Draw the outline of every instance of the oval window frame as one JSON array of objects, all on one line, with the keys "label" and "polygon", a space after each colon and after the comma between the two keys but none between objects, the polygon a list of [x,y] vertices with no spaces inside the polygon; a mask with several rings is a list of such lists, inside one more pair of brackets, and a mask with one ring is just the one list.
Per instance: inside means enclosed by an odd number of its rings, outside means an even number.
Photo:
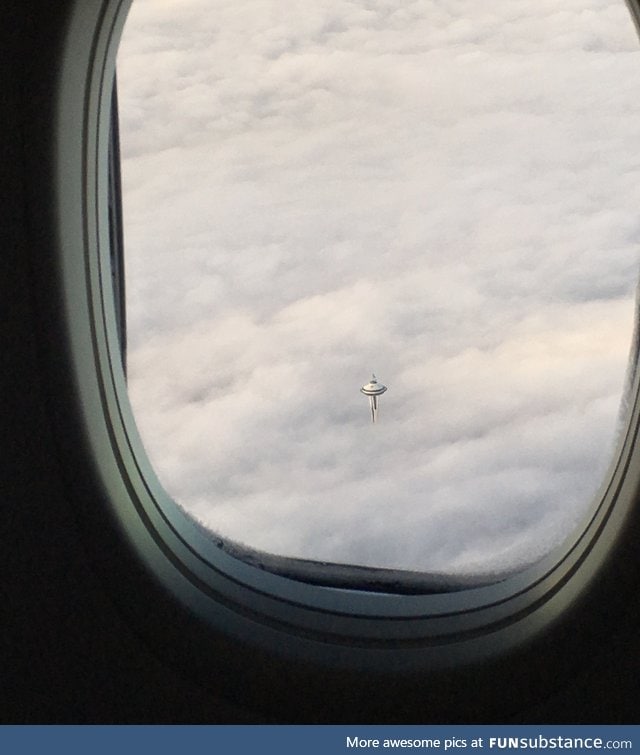
[{"label": "oval window frame", "polygon": [[[632,370],[629,422],[603,497],[573,542],[529,568],[498,583],[461,591],[415,594],[415,590],[348,589],[302,579],[300,574],[277,574],[210,541],[168,497],[157,480],[137,434],[126,391],[111,270],[109,215],[109,150],[112,86],[117,48],[129,0],[66,0],[61,15],[60,66],[51,100],[53,126],[43,137],[50,155],[50,174],[37,191],[48,194],[53,212],[42,221],[48,226],[47,245],[53,252],[60,306],[55,334],[46,345],[61,400],[56,412],[65,414],[64,435],[59,438],[60,451],[84,475],[71,481],[77,511],[94,561],[115,601],[151,644],[168,655],[182,671],[271,712],[288,705],[296,717],[312,716],[321,698],[327,720],[409,719],[429,704],[435,714],[468,721],[468,715],[489,716],[516,706],[508,690],[517,681],[524,692],[517,705],[529,704],[576,671],[586,647],[596,653],[603,633],[613,631],[640,579],[640,554],[632,536],[640,521],[636,503],[640,489],[640,450],[637,445],[640,418],[638,371]],[[628,5],[637,25],[640,7],[636,0]]]}]

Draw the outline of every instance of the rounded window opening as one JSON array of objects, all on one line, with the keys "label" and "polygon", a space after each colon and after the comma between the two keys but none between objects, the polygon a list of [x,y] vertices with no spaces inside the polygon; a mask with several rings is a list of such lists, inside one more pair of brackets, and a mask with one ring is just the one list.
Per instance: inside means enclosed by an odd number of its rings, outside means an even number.
[{"label": "rounded window opening", "polygon": [[496,580],[536,562],[576,533],[601,495],[626,420],[625,387],[635,363],[634,338],[640,169],[632,158],[640,112],[640,59],[637,37],[627,9],[620,0],[569,3],[498,0],[484,3],[419,1],[400,8],[386,2],[217,3],[189,0],[176,9],[147,0],[134,0],[120,48],[118,72],[126,263],[129,393],[145,448],[165,489],[206,531],[252,549],[293,559],[418,572],[464,585]]}]

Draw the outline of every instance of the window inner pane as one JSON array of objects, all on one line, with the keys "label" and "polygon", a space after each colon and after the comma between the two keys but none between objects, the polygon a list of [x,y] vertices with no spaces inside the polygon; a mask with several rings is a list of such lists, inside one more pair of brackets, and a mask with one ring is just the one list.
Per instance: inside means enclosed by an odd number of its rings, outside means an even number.
[{"label": "window inner pane", "polygon": [[[510,0],[464,1],[323,0],[319,2],[134,0],[118,59],[126,257],[129,391],[143,442],[165,488],[193,517],[221,536],[277,555],[484,578],[530,565],[572,534],[598,496],[625,416],[621,403],[633,329],[640,229],[640,161],[635,157],[640,126],[640,54],[630,14],[621,0]],[[374,374],[388,390],[374,399],[360,392]]]}]

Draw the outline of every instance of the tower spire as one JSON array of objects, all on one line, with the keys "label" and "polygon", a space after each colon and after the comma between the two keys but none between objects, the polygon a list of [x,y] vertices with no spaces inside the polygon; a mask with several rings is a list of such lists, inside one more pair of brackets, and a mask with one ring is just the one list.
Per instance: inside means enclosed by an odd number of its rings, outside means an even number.
[{"label": "tower spire", "polygon": [[378,382],[375,374],[372,374],[371,381],[361,387],[360,391],[365,395],[369,397],[370,408],[371,412],[372,423],[375,423],[377,419],[378,403],[378,397],[388,390],[386,386]]}]

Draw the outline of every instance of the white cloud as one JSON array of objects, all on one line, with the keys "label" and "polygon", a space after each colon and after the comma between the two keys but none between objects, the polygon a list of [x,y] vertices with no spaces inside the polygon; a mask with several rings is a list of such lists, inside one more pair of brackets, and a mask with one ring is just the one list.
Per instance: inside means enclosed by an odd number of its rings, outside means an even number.
[{"label": "white cloud", "polygon": [[[416,2],[325,0],[315,3],[233,2],[135,0],[119,57],[127,263],[130,393],[145,445],[166,489],[198,519],[225,536],[279,554],[370,565],[470,574],[496,573],[526,564],[557,544],[584,515],[606,472],[632,331],[640,203],[640,163],[633,157],[640,120],[640,53],[627,9],[615,0],[557,2],[522,0]],[[366,400],[357,390],[374,369],[390,388],[381,401],[379,424],[371,427]]]}]

